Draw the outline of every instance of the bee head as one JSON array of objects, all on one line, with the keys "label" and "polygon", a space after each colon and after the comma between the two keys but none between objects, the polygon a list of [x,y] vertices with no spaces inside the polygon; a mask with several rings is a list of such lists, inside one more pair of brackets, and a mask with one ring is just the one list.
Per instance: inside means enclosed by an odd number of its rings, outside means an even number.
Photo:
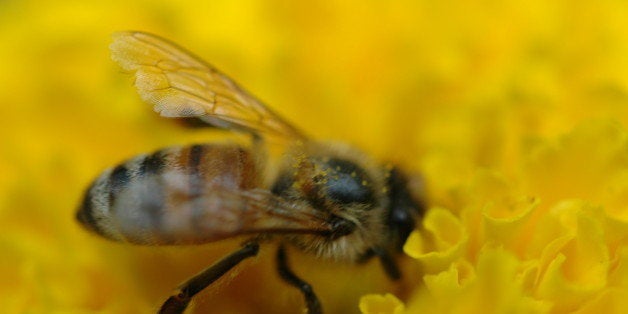
[{"label": "bee head", "polygon": [[411,191],[409,181],[405,175],[396,168],[392,168],[388,175],[386,184],[388,193],[387,197],[389,201],[389,208],[387,215],[386,223],[391,233],[391,243],[397,250],[401,250],[406,240],[410,234],[415,228],[417,223],[422,216],[425,209],[423,203],[417,200]]}]

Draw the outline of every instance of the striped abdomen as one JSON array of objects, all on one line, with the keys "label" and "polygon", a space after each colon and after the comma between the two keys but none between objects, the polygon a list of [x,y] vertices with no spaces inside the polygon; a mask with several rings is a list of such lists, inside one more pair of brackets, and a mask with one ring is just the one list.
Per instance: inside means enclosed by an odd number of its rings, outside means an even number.
[{"label": "striped abdomen", "polygon": [[[140,155],[116,167],[106,170],[94,181],[85,194],[83,202],[77,213],[78,220],[86,227],[107,238],[141,244],[164,244],[197,243],[212,239],[212,235],[199,231],[199,223],[209,210],[218,210],[228,202],[230,207],[238,200],[227,197],[213,197],[213,192],[217,195],[226,195],[222,191],[231,192],[246,190],[258,187],[260,181],[257,162],[249,150],[233,145],[194,145],[185,147],[174,147],[161,150],[149,155]],[[216,219],[225,221],[217,221],[214,230],[222,224],[230,223],[238,217],[222,217],[217,214]]]}]

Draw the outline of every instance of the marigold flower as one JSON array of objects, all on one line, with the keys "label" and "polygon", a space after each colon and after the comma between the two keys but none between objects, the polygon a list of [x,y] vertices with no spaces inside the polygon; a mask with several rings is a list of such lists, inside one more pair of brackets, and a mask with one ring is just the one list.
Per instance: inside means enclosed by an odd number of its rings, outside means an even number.
[{"label": "marigold flower", "polygon": [[422,228],[412,234],[403,249],[421,265],[424,287],[419,287],[406,304],[407,313],[435,312],[444,313],[556,313],[572,312],[587,313],[595,311],[622,313],[627,309],[623,297],[628,290],[624,277],[626,224],[616,213],[624,213],[625,204],[615,200],[624,193],[625,183],[619,178],[624,178],[628,169],[627,159],[628,133],[612,121],[593,121],[584,123],[555,142],[542,143],[523,157],[527,170],[521,177],[520,182],[510,183],[495,171],[479,170],[459,193],[465,196],[457,209],[431,208],[424,218]]}]

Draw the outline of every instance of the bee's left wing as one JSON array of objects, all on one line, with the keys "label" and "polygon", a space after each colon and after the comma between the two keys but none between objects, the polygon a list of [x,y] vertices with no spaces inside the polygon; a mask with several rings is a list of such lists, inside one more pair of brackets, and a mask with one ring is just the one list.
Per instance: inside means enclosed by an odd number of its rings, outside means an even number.
[{"label": "bee's left wing", "polygon": [[[116,201],[117,210],[113,210],[115,225],[111,226],[109,233],[116,234],[115,239],[143,245],[162,245],[197,244],[213,242],[242,235],[285,234],[301,234],[326,235],[332,232],[333,227],[325,218],[324,213],[309,206],[288,201],[273,194],[269,190],[259,189],[244,190],[222,187],[217,185],[198,194],[190,194],[184,188],[170,194],[163,210],[152,210],[150,206],[155,206],[148,200],[154,192],[146,184],[126,195],[119,195]],[[138,203],[138,198],[145,199],[147,204]]]},{"label": "bee's left wing", "polygon": [[215,190],[190,200],[190,205],[196,208],[198,217],[196,235],[203,242],[249,234],[313,234],[324,235],[332,231],[332,226],[324,217],[322,212],[304,204],[290,202],[266,190],[261,189],[243,190],[223,189],[225,190]]},{"label": "bee's left wing", "polygon": [[292,140],[304,140],[304,136],[299,130],[287,122],[225,75],[189,52],[175,44],[158,36],[141,32],[121,32],[113,34],[113,41],[110,46],[112,57],[124,70],[135,74],[135,85],[142,99],[146,102],[154,105],[154,110],[166,117],[196,117],[212,125],[224,128],[239,129],[261,136]]}]

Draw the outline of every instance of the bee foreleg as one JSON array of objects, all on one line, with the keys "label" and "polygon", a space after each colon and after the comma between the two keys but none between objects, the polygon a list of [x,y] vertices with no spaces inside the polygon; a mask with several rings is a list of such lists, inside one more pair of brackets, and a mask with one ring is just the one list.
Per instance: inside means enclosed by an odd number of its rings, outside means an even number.
[{"label": "bee foreleg", "polygon": [[306,303],[308,311],[308,314],[322,314],[322,309],[321,305],[310,284],[304,281],[295,275],[289,268],[284,246],[280,244],[277,254],[278,271],[281,278],[289,284],[299,289],[303,293]]},{"label": "bee foreleg", "polygon": [[358,261],[358,263],[364,263],[368,261],[373,257],[377,256],[378,257],[385,272],[392,280],[397,280],[401,278],[401,273],[396,261],[387,250],[380,248],[371,248],[362,255]]},{"label": "bee foreleg", "polygon": [[160,308],[159,313],[164,314],[176,314],[183,313],[187,307],[193,296],[204,289],[242,261],[247,258],[257,255],[260,245],[256,242],[246,242],[243,247],[220,260],[190,279],[183,283],[179,288],[177,293],[169,297]]}]

